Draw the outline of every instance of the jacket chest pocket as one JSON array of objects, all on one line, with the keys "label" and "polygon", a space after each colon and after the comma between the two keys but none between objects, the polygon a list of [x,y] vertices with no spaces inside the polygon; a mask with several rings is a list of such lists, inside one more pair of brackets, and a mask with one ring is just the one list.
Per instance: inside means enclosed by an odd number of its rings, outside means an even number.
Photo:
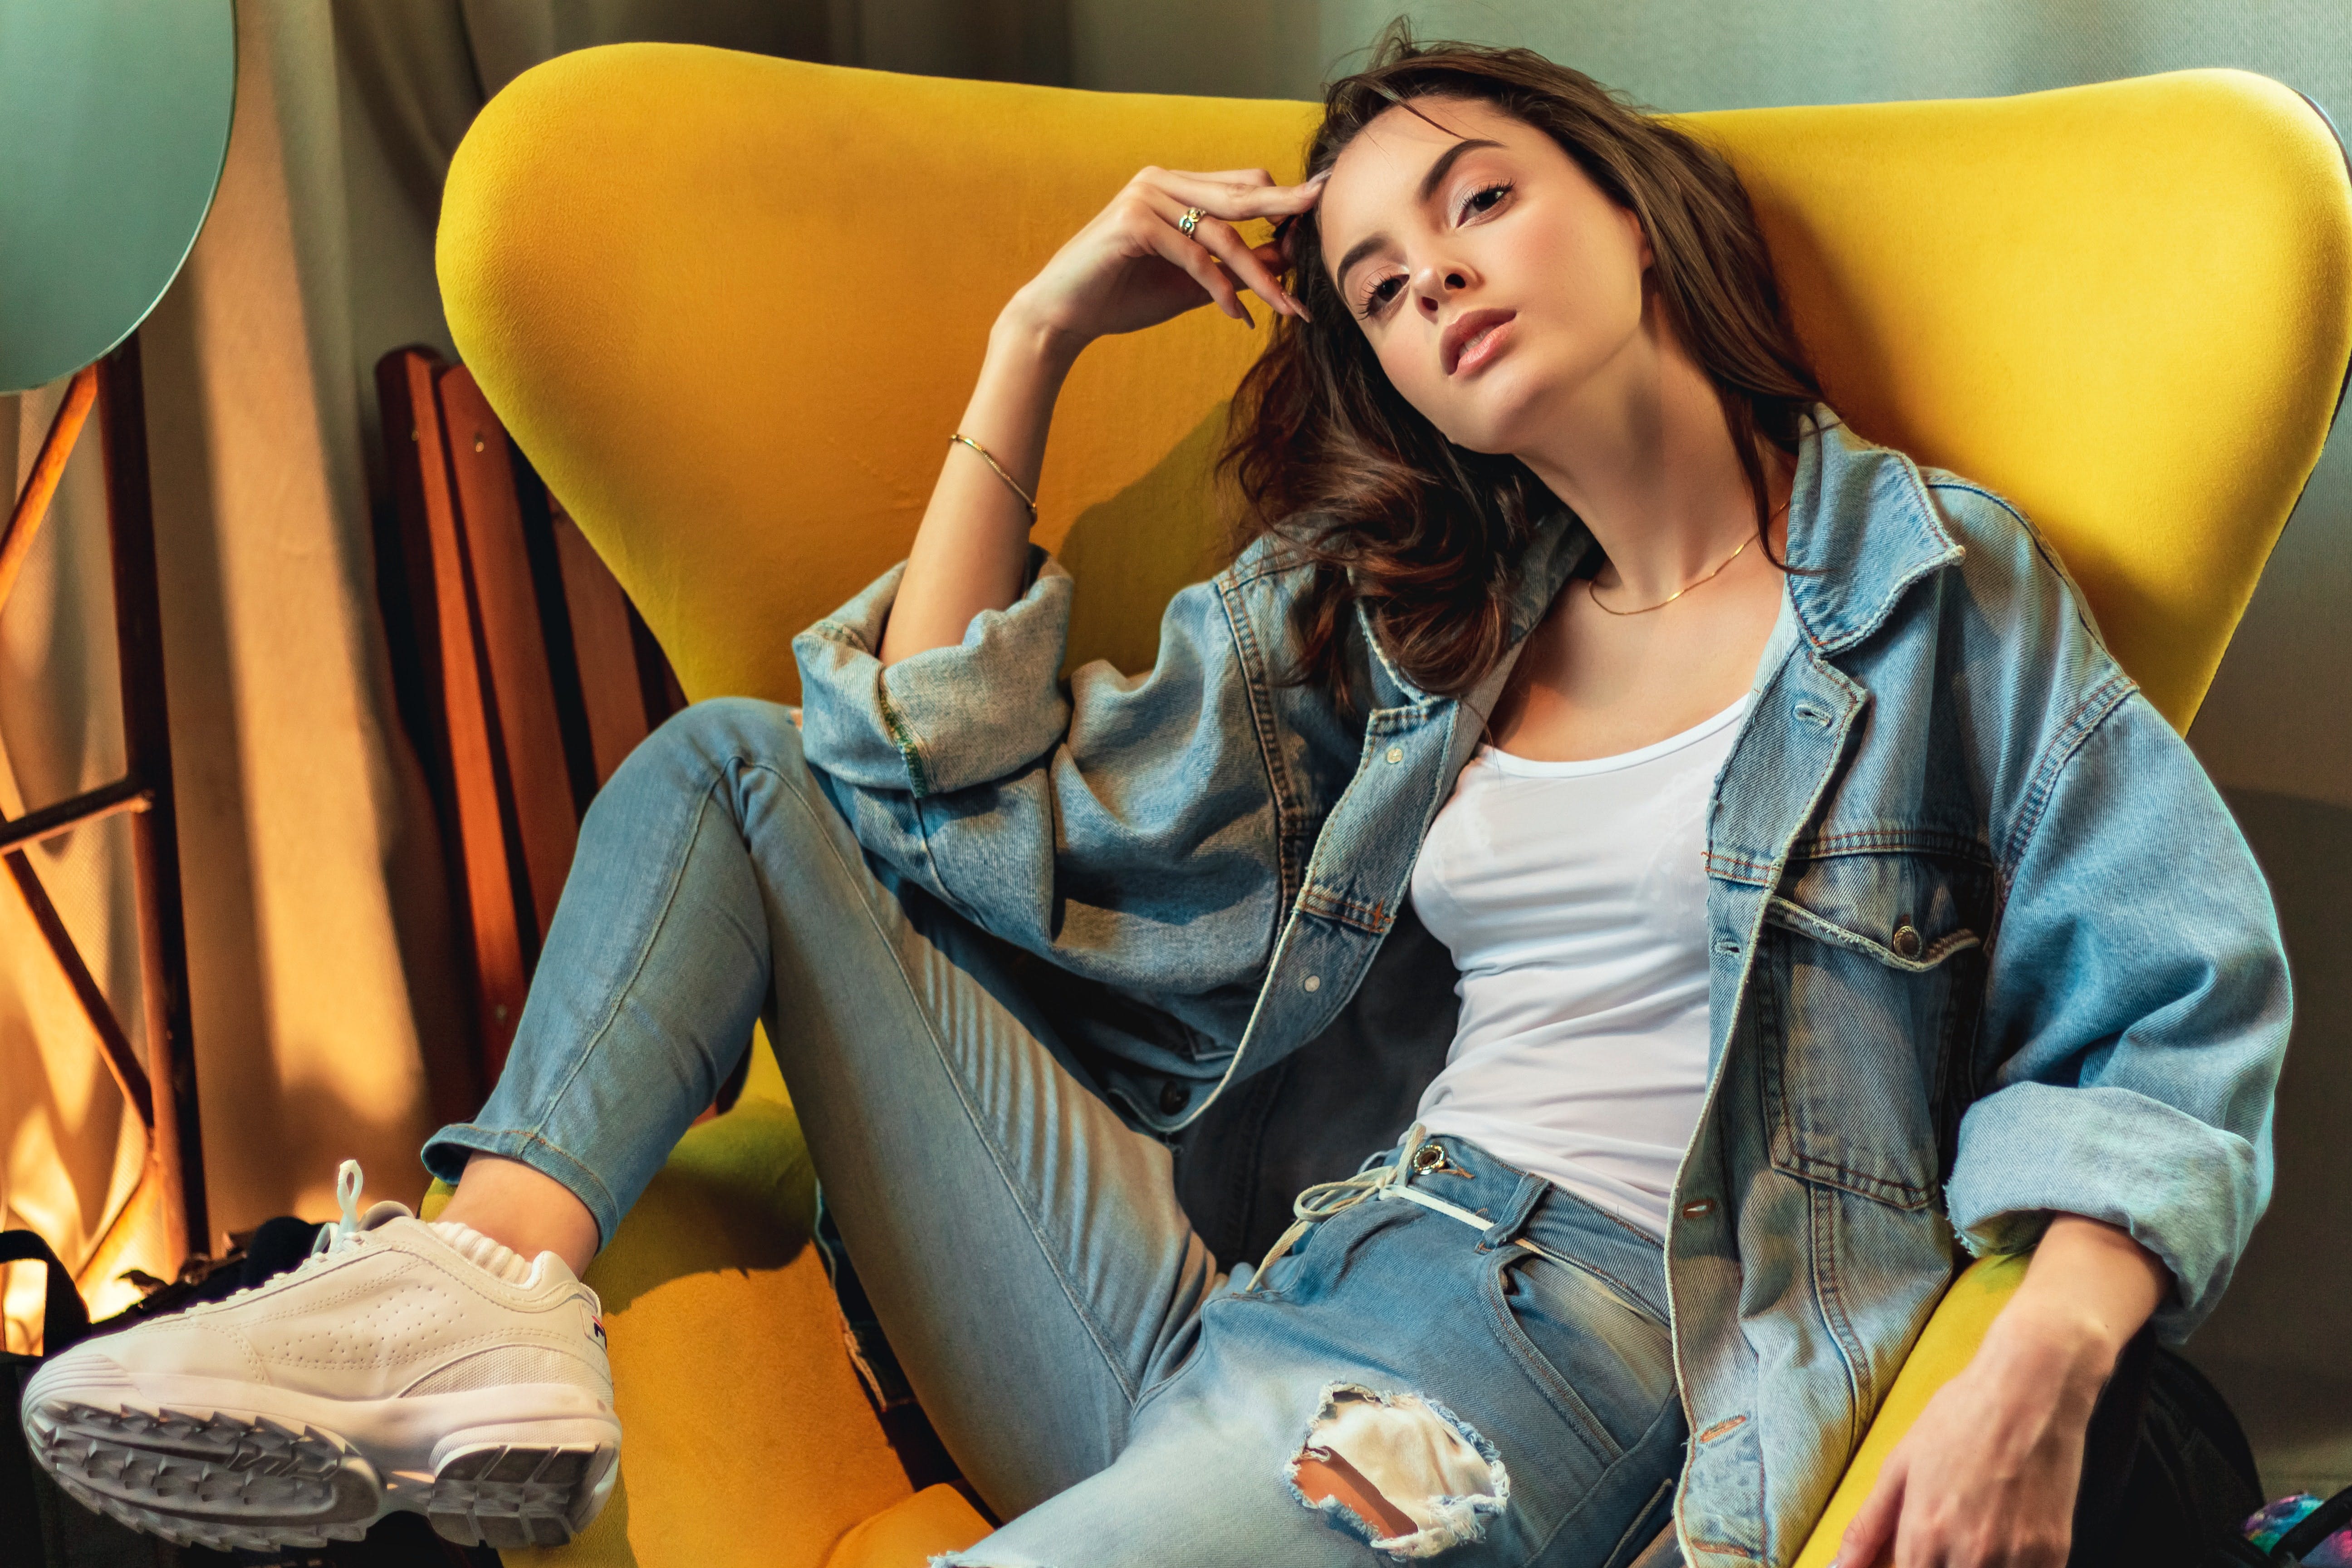
[{"label": "jacket chest pocket", "polygon": [[1873,854],[1828,857],[1793,866],[1781,892],[1769,900],[1755,995],[1765,1118],[1772,1164],[1793,1175],[1911,1210],[1930,1205],[1950,1163],[1960,1114],[1974,1093],[1971,1061],[1985,973],[1981,938],[1993,891],[1989,869],[1924,855]]}]

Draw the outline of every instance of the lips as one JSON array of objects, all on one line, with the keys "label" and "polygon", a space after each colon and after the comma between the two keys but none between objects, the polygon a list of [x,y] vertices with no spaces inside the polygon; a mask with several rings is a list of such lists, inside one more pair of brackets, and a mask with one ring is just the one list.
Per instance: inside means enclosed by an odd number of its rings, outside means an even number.
[{"label": "lips", "polygon": [[1444,373],[1453,376],[1467,358],[1473,370],[1491,354],[1494,340],[1489,335],[1516,318],[1515,310],[1491,308],[1468,312],[1450,324],[1442,334],[1440,348]]}]

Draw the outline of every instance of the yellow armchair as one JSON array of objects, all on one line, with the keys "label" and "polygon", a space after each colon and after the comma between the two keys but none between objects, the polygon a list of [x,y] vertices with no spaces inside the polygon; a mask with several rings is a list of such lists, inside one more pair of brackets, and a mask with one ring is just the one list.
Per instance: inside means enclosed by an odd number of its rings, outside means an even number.
[{"label": "yellow armchair", "polygon": [[[437,262],[452,334],[491,404],[630,593],[693,696],[797,696],[789,638],[904,553],[1000,304],[1137,166],[1264,167],[1294,177],[1315,109],[1297,103],[1102,94],[859,72],[684,47],[634,44],[567,55],[522,76],[487,107],[456,156],[445,195]],[[2326,436],[2352,349],[2352,198],[2341,150],[2315,110],[2265,78],[2206,70],[2000,100],[1741,111],[1690,116],[1748,181],[1803,335],[1835,403],[1862,432],[2002,490],[2036,520],[2084,587],[2116,655],[2175,725],[2187,727]],[[636,1293],[612,1336],[625,1424],[625,1507],[559,1555],[570,1563],[817,1563],[845,1531],[907,1495],[853,1394],[784,1355],[741,1355],[715,1386],[683,1346],[714,1321],[684,1279],[715,1268],[730,1311],[790,1314],[790,1322],[733,1321],[736,1347],[769,1333],[831,1346],[834,1326],[800,1284],[814,1264],[748,1225],[656,1268],[762,1167],[793,1159],[798,1142],[772,1085],[755,1133],[700,1129],[612,1250],[671,1283]],[[1168,594],[1213,568],[1218,513],[1208,477],[1225,404],[1258,339],[1210,310],[1091,348],[1066,386],[1040,489],[1039,537],[1078,579],[1071,658],[1147,668]],[[1926,1331],[1801,1563],[1821,1563],[1901,1426],[1966,1358],[2022,1268],[2014,1259],[1971,1268]],[[719,1484],[662,1413],[722,1400],[740,1448],[801,1455],[761,1494]],[[925,1493],[842,1545],[839,1562],[915,1561],[979,1526],[952,1499]],[[874,1468],[856,1495],[826,1496],[810,1430]]]}]

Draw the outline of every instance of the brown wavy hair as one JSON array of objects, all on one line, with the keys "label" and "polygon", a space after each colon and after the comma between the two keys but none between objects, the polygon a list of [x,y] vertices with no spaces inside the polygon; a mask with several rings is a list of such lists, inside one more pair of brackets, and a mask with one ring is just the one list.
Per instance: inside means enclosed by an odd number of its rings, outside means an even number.
[{"label": "brown wavy hair", "polygon": [[[1539,520],[1559,504],[1518,458],[1475,452],[1448,441],[1391,386],[1323,263],[1315,212],[1284,229],[1289,287],[1313,318],[1306,323],[1282,318],[1234,400],[1221,468],[1244,502],[1233,542],[1236,552],[1268,534],[1314,575],[1292,611],[1301,655],[1287,677],[1351,700],[1347,652],[1356,600],[1370,611],[1389,658],[1421,689],[1455,697],[1473,688],[1507,651],[1509,596],[1517,565]],[[1306,161],[1308,175],[1319,173],[1381,112],[1421,100],[1480,100],[1552,137],[1611,199],[1637,216],[1655,258],[1645,285],[1679,342],[1714,383],[1750,489],[1767,555],[1771,507],[1760,442],[1794,453],[1802,418],[1822,395],[1816,376],[1787,319],[1774,271],[1746,190],[1720,153],[1578,72],[1523,48],[1415,41],[1402,21],[1383,31],[1366,68],[1331,83]]]}]

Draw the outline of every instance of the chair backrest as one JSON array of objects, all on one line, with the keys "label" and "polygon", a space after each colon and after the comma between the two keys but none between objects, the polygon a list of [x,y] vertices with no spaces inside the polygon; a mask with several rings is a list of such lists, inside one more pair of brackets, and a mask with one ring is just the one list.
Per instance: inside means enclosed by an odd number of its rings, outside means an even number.
[{"label": "chair backrest", "polygon": [[[789,638],[906,551],[1001,302],[1139,166],[1264,167],[1294,178],[1316,110],[1310,104],[1095,93],[855,71],[679,46],[626,45],[565,55],[520,77],[485,109],[456,156],[445,195],[437,258],[450,330],[492,405],[633,596],[691,694],[794,695]],[[1996,488],[2034,516],[2084,587],[2114,650],[2165,713],[2185,729],[2325,438],[2352,348],[2352,187],[2326,121],[2287,88],[2246,73],[2205,70],[2004,99],[1690,115],[1749,182],[1802,332],[1836,404],[1862,432]],[[1208,310],[1090,349],[1065,392],[1041,488],[1040,538],[1079,578],[1072,655],[1148,666],[1167,594],[1214,566],[1222,525],[1209,478],[1228,397],[1259,339]]]}]

